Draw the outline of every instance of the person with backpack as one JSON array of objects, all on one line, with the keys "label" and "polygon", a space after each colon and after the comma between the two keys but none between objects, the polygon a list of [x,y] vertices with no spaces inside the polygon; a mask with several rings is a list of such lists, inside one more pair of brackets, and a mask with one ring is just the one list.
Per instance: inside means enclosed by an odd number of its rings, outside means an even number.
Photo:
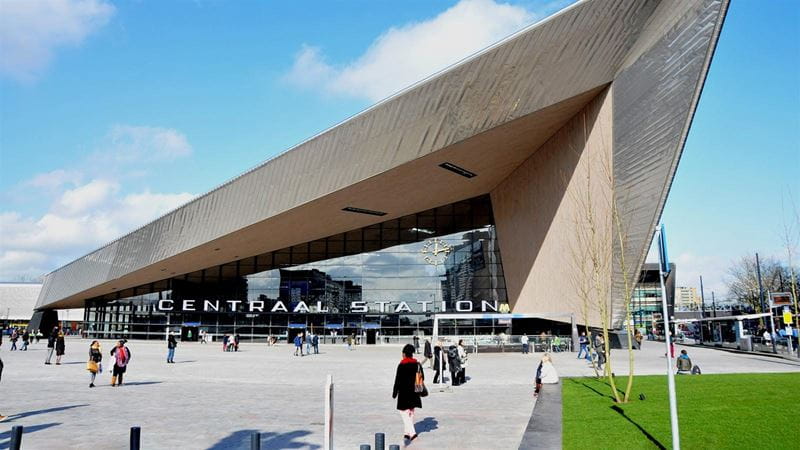
[{"label": "person with backpack", "polygon": [[30,335],[29,330],[25,329],[22,335],[22,346],[21,351],[27,351],[30,340]]},{"label": "person with backpack", "polygon": [[457,348],[460,366],[460,370],[458,374],[459,378],[459,384],[464,384],[466,381],[465,371],[467,366],[468,354],[462,340],[459,340]]},{"label": "person with backpack", "polygon": [[177,342],[174,335],[171,331],[168,336],[168,347],[167,363],[174,363],[175,350],[177,346]]},{"label": "person with backpack", "polygon": [[424,372],[422,366],[413,356],[415,352],[415,347],[411,344],[406,344],[402,350],[403,357],[397,367],[394,383],[392,397],[397,399],[397,410],[399,410],[404,426],[404,439],[408,442],[415,440],[418,436],[415,430],[414,419],[415,408],[422,408],[421,397],[427,395],[427,392],[424,385]]},{"label": "person with backpack", "polygon": [[454,386],[460,386],[460,379],[459,375],[461,367],[458,348],[454,345],[450,345],[447,355],[450,367],[451,379],[451,384]]},{"label": "person with backpack", "polygon": [[131,357],[131,352],[125,344],[125,340],[120,340],[117,344],[111,351],[111,356],[114,357],[114,363],[111,381],[111,386],[113,387],[117,385],[117,380],[119,386],[123,386],[123,377],[126,371],[126,369]]},{"label": "person with backpack", "polygon": [[677,369],[677,374],[687,374],[692,373],[693,365],[690,359],[686,350],[681,350],[680,355],[677,359],[676,363]]}]

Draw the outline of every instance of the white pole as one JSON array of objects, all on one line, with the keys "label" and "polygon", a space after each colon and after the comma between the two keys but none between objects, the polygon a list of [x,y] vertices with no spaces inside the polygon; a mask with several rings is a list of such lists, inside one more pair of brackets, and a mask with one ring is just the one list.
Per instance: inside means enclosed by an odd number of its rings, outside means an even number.
[{"label": "white pole", "polygon": [[[672,437],[673,450],[680,450],[680,445],[679,428],[677,412],[677,405],[674,375],[672,364],[671,341],[668,310],[666,292],[664,280],[665,274],[661,269],[668,262],[662,261],[662,252],[659,252],[659,275],[662,298],[662,303],[666,349],[667,371],[669,396]],[[656,229],[656,241],[661,246],[661,227]]]},{"label": "white pole", "polygon": [[333,401],[334,389],[332,375],[328,373],[325,388],[325,402],[324,407],[325,419],[324,442],[324,450],[331,450],[333,447]]}]

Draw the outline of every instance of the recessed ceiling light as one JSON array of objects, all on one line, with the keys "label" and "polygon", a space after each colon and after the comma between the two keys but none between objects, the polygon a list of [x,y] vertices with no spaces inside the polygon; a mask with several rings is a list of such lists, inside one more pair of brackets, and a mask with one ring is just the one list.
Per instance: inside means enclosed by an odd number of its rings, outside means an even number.
[{"label": "recessed ceiling light", "polygon": [[349,206],[342,209],[344,211],[357,213],[378,216],[383,216],[387,214],[386,212],[372,210],[354,207]]},{"label": "recessed ceiling light", "polygon": [[471,178],[476,176],[476,174],[468,170],[448,162],[443,163],[438,166],[467,178]]}]

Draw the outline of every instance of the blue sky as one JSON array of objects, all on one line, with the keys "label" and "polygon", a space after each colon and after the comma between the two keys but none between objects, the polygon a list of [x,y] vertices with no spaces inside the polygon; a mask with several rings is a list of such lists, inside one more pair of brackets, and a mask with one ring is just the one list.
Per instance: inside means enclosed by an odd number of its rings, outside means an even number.
[{"label": "blue sky", "polygon": [[[367,1],[298,2],[149,1],[51,0],[32,2],[0,1],[0,45],[4,54],[0,68],[0,279],[33,279],[150,220],[368,106],[383,97],[565,6],[569,1],[524,1],[504,3],[482,0],[437,2],[406,1],[400,9],[395,3]],[[664,215],[681,284],[696,285],[696,274],[703,273],[707,285],[721,293],[724,273],[733,258],[758,250],[764,255],[782,256],[779,235],[782,196],[790,192],[800,204],[797,172],[800,167],[800,67],[800,14],[796,2],[775,0],[767,3],[740,1],[732,4]]]}]

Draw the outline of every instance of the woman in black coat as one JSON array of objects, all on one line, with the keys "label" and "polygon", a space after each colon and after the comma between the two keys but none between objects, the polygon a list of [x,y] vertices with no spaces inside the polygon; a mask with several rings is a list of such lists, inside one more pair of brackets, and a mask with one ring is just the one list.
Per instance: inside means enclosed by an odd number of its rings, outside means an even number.
[{"label": "woman in black coat", "polygon": [[65,353],[65,340],[63,332],[59,331],[56,339],[55,346],[57,358],[56,359],[56,365],[60,365],[61,358]]},{"label": "woman in black coat", "polygon": [[[416,392],[415,385],[417,373],[422,373],[422,367],[417,360],[412,357],[415,351],[414,345],[408,344],[403,347],[403,358],[397,368],[392,397],[397,399],[397,408],[400,412],[404,425],[404,438],[409,441],[412,441],[418,437],[414,426],[414,408],[422,408],[420,393]],[[424,373],[422,376],[424,381]]]}]

